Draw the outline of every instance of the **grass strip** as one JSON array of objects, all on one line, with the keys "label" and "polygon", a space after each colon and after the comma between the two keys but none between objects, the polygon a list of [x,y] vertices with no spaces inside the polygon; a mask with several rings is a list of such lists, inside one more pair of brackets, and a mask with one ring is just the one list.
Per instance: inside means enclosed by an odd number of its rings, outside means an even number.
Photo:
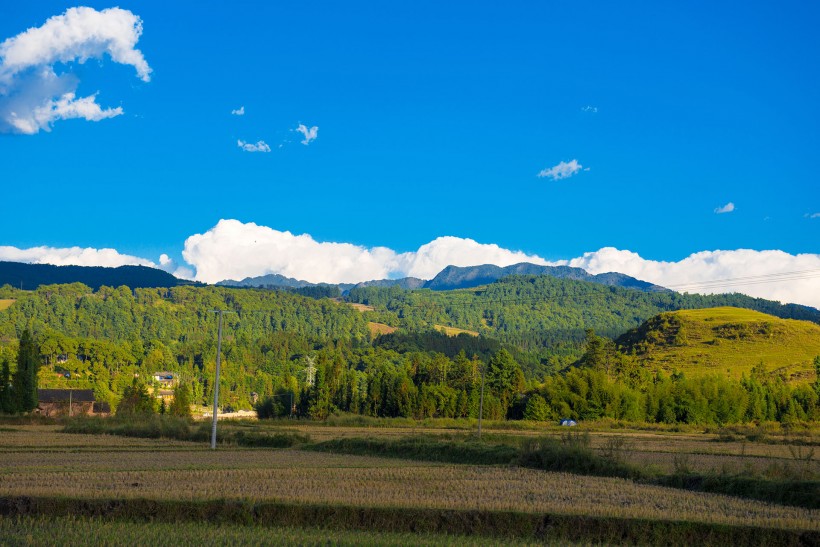
[{"label": "grass strip", "polygon": [[[211,434],[210,424],[206,423],[195,424],[186,419],[169,416],[153,415],[141,419],[95,418],[75,418],[65,424],[63,432],[82,434],[108,434],[128,437],[157,439],[161,438],[197,442],[208,442]],[[217,438],[220,444],[254,447],[285,448],[308,442],[309,436],[296,433],[271,433],[222,428]]]},{"label": "grass strip", "polygon": [[218,546],[248,546],[273,545],[355,547],[363,546],[402,547],[409,545],[423,545],[433,547],[461,547],[466,544],[478,546],[496,547],[500,545],[529,546],[535,542],[491,537],[379,532],[375,531],[332,531],[327,529],[265,526],[245,526],[237,524],[214,524],[199,522],[124,522],[97,518],[67,517],[60,518],[39,516],[0,519],[0,535],[3,545],[14,546],[49,545],[99,545],[112,546],[157,545]]},{"label": "grass strip", "polygon": [[244,525],[313,528],[319,523],[327,530],[364,530],[384,532],[489,536],[550,541],[559,541],[680,545],[706,545],[729,544],[785,546],[820,545],[820,532],[678,521],[662,521],[608,517],[552,514],[534,514],[504,511],[361,507],[219,500],[197,501],[186,500],[116,499],[106,500],[16,496],[0,497],[0,517],[34,517],[38,516],[95,518],[136,522],[208,522],[214,524],[240,524]]},{"label": "grass strip", "polygon": [[677,474],[654,478],[651,482],[658,485],[694,491],[716,493],[786,505],[815,509],[820,508],[820,481],[774,480],[755,477],[724,475]]},{"label": "grass strip", "polygon": [[513,464],[517,458],[519,452],[515,447],[504,445],[494,445],[473,441],[447,441],[421,436],[396,439],[362,438],[341,438],[308,445],[301,448],[322,452],[375,456],[425,461],[482,465]]}]

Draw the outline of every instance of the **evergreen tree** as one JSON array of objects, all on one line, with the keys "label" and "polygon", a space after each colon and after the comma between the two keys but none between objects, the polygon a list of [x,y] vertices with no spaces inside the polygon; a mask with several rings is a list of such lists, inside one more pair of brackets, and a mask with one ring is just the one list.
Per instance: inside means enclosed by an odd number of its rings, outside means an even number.
[{"label": "evergreen tree", "polygon": [[29,412],[38,407],[37,386],[38,372],[40,365],[39,349],[30,332],[27,328],[22,334],[20,338],[18,354],[18,365],[12,381],[15,397],[15,410],[19,412]]},{"label": "evergreen tree", "polygon": [[0,412],[5,413],[9,413],[13,412],[14,408],[12,397],[11,374],[8,360],[4,358],[0,372]]},{"label": "evergreen tree", "polygon": [[529,397],[524,413],[523,418],[526,420],[537,421],[541,422],[549,420],[550,414],[549,408],[544,398],[538,394],[534,394]]},{"label": "evergreen tree", "polygon": [[502,414],[506,414],[508,408],[512,401],[513,395],[523,390],[524,384],[524,380],[523,373],[518,364],[507,350],[502,349],[490,359],[487,367],[486,378],[487,385],[490,389],[499,399],[503,410]]},{"label": "evergreen tree", "polygon": [[175,390],[173,399],[168,410],[171,415],[181,417],[191,417],[191,388],[186,384],[180,384]]},{"label": "evergreen tree", "polygon": [[143,416],[153,414],[155,410],[154,402],[144,383],[139,382],[135,377],[131,386],[125,388],[123,392],[123,396],[117,408],[117,416]]}]

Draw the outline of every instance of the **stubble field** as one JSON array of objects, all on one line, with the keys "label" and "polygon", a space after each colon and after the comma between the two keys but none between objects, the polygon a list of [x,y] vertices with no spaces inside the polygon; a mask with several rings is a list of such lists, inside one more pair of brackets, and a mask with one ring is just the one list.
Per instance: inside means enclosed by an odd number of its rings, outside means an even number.
[{"label": "stubble field", "polygon": [[[226,526],[246,525],[224,533],[257,534],[259,527],[304,529],[308,535],[292,543],[309,543],[312,532],[321,534],[311,516],[321,519],[325,534],[350,532],[350,543],[401,543],[402,533],[424,533],[428,543],[437,543],[440,533],[513,540],[651,542],[663,537],[675,544],[697,539],[719,543],[734,538],[784,544],[802,544],[820,539],[820,509],[780,505],[758,500],[666,487],[620,478],[553,472],[510,465],[469,465],[311,451],[309,446],[279,449],[224,446],[213,452],[205,444],[174,440],[63,433],[61,425],[3,425],[0,434],[0,529],[11,535],[36,524],[45,516],[59,517],[45,526],[65,526],[65,519],[91,519],[89,526],[112,527],[111,521],[141,521],[148,529],[163,521],[195,522],[204,515]],[[619,458],[658,469],[690,468],[789,469],[817,476],[816,458],[796,459],[794,445],[733,440],[714,435],[634,432],[627,433],[596,432],[589,437],[594,451],[619,450]],[[316,425],[233,423],[224,427],[293,431],[317,441],[347,438],[395,439],[409,434],[403,428],[331,427]],[[533,431],[487,430],[488,442],[512,443],[534,435]],[[458,442],[466,433],[444,427],[427,429],[426,435]],[[800,445],[806,455],[812,447]]]}]

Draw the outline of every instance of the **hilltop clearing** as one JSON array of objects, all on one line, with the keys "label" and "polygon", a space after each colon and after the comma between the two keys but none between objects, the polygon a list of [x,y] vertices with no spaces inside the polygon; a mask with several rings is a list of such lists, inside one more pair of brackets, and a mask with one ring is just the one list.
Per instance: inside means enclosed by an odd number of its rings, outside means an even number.
[{"label": "hilltop clearing", "polygon": [[744,375],[749,376],[757,366],[757,373],[776,373],[789,381],[808,381],[814,377],[813,359],[820,354],[820,325],[806,321],[783,319],[755,311],[731,307],[721,307],[693,310],[683,310],[661,314],[650,319],[636,329],[631,330],[616,340],[623,352],[634,355],[640,365],[654,370],[679,371],[690,377],[718,373],[737,379]]}]

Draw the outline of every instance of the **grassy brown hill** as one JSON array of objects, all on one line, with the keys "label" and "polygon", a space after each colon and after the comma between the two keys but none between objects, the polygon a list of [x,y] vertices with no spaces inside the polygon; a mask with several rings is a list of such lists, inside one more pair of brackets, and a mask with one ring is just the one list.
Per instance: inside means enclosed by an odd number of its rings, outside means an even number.
[{"label": "grassy brown hill", "polygon": [[755,311],[730,307],[721,307],[663,313],[650,319],[639,327],[631,330],[616,340],[624,353],[634,354],[641,365],[654,370],[678,371],[694,377],[709,374],[723,374],[736,379],[751,373],[752,368],[762,363],[767,373],[781,375],[789,381],[798,382],[813,380],[815,375],[813,361],[816,356],[820,356],[820,325],[806,321],[783,319]]}]

